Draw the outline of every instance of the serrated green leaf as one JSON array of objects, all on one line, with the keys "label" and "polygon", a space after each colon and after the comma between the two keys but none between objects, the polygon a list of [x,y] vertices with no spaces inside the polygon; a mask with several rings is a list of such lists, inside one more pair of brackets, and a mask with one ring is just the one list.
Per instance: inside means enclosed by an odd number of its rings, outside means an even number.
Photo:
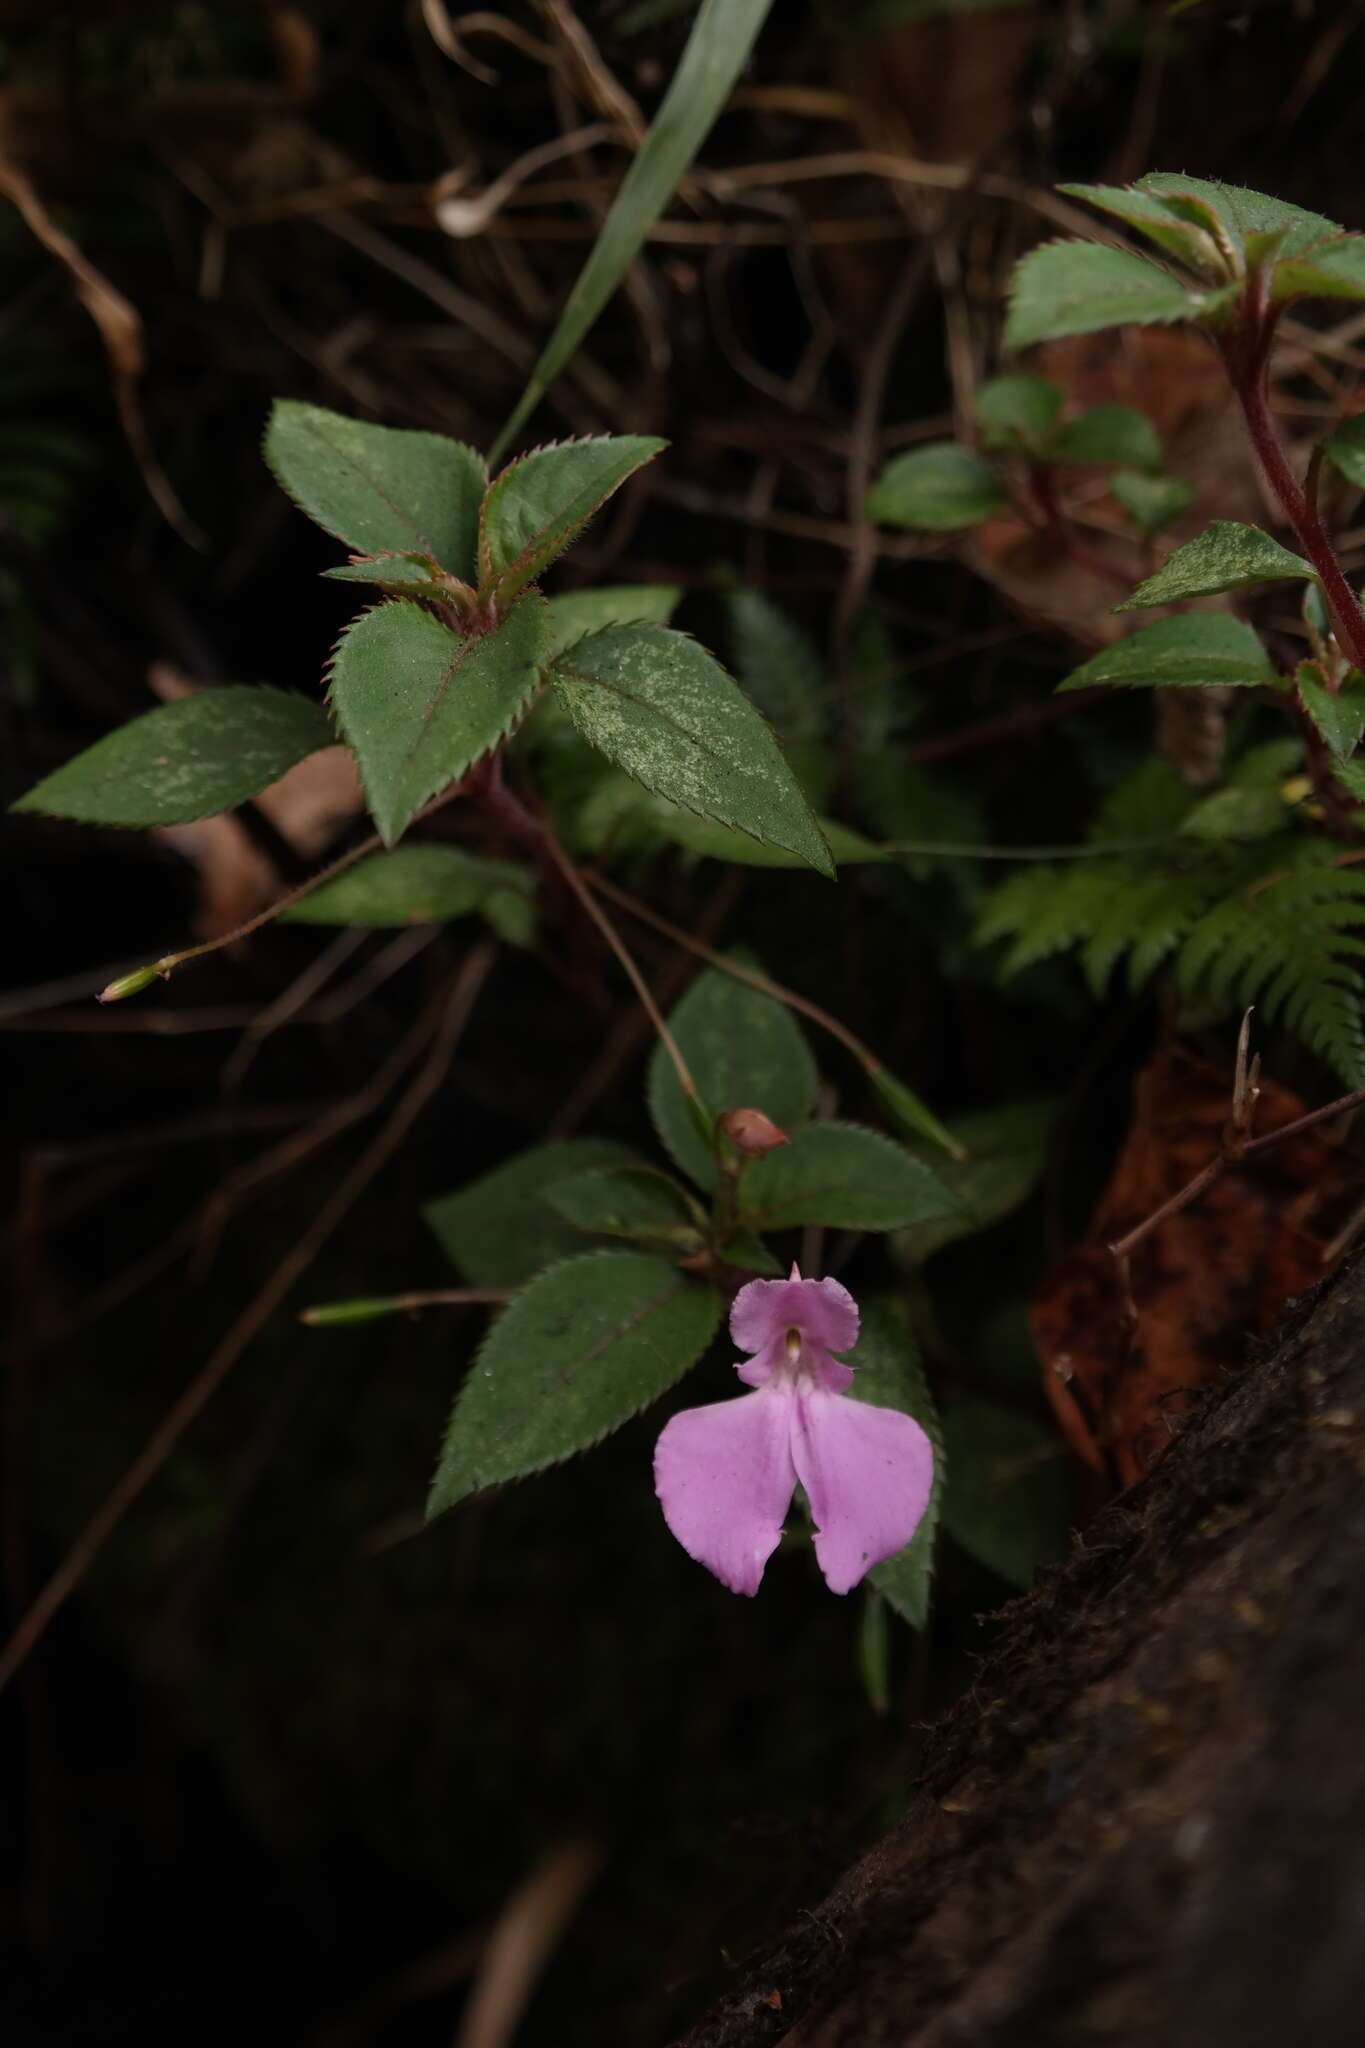
[{"label": "serrated green leaf", "polygon": [[1337,693],[1330,692],[1324,685],[1314,663],[1302,663],[1297,671],[1296,682],[1304,706],[1338,762],[1348,759],[1355,751],[1365,730],[1365,678],[1353,670],[1343,681]]},{"label": "serrated green leaf", "polygon": [[820,1122],[794,1131],[787,1145],[750,1163],[741,1186],[741,1207],[746,1224],[760,1233],[811,1223],[850,1229],[891,1230],[947,1213],[957,1207],[956,1199],[934,1170],[883,1134],[852,1123]]},{"label": "serrated green leaf", "polygon": [[1100,404],[1087,409],[1064,426],[1050,453],[1054,461],[1078,464],[1119,465],[1140,471],[1159,468],[1163,454],[1160,438],[1150,418],[1134,408],[1120,404]]},{"label": "serrated green leaf", "polygon": [[1104,245],[1078,242],[1053,242],[1026,254],[1015,270],[1005,340],[1008,347],[1021,349],[1042,341],[1128,323],[1167,324],[1181,320],[1204,321],[1214,318],[1233,300],[1234,286],[1208,292],[1192,289],[1141,256]]},{"label": "serrated green leaf", "polygon": [[1347,235],[1309,248],[1299,255],[1287,255],[1275,264],[1272,281],[1272,298],[1278,305],[1303,296],[1357,301],[1365,299],[1365,235]]},{"label": "serrated green leaf", "polygon": [[633,473],[668,445],[658,437],[601,436],[540,447],[508,465],[488,488],[479,516],[479,584],[490,589],[494,602],[503,609],[569,546],[604,503]]},{"label": "serrated green leaf", "polygon": [[943,531],[963,529],[980,523],[1001,509],[1007,502],[1007,492],[993,469],[972,452],[951,442],[906,451],[892,459],[868,492],[863,508],[864,517],[876,522],[918,530]]},{"label": "serrated green leaf", "polygon": [[916,1630],[927,1626],[936,1534],[945,1484],[945,1463],[942,1434],[935,1405],[927,1387],[918,1350],[908,1325],[890,1302],[873,1298],[863,1303],[858,1346],[846,1359],[856,1370],[849,1397],[911,1415],[928,1436],[934,1452],[934,1473],[927,1509],[910,1543],[868,1573],[869,1584]]},{"label": "serrated green leaf", "polygon": [[943,1506],[943,1526],[962,1548],[1010,1584],[1027,1589],[1039,1565],[1061,1558],[1071,1522],[1070,1473],[1055,1433],[1026,1412],[976,1397],[956,1400],[941,1413],[947,1472]]},{"label": "serrated green leaf", "polygon": [[466,770],[510,732],[538,685],[548,634],[544,603],[534,595],[521,600],[493,630],[476,638],[457,635],[419,606],[404,600],[388,601],[361,615],[343,634],[332,661],[330,700],[345,739],[353,747],[372,816],[386,844],[392,845],[425,802]]},{"label": "serrated green leaf", "polygon": [[1365,490],[1365,413],[1360,413],[1342,422],[1324,442],[1324,452],[1341,474],[1357,488]]},{"label": "serrated green leaf", "polygon": [[388,553],[375,556],[364,556],[322,572],[324,578],[376,586],[392,594],[437,599],[455,588],[467,592],[469,587],[418,555]]},{"label": "serrated green leaf", "polygon": [[1166,687],[1251,686],[1276,682],[1277,672],[1258,636],[1250,626],[1226,613],[1192,612],[1154,622],[1108,647],[1073,671],[1058,687],[1061,692],[1103,685],[1114,687]]},{"label": "serrated green leaf", "polygon": [[428,1504],[429,1518],[489,1486],[528,1475],[593,1446],[672,1386],[697,1361],[720,1323],[722,1304],[718,1291],[686,1277],[665,1259],[630,1250],[592,1252],[548,1268],[513,1300],[490,1328],[453,1410]]},{"label": "serrated green leaf", "polygon": [[563,1181],[593,1168],[642,1163],[630,1148],[607,1139],[583,1138],[550,1142],[519,1154],[470,1183],[427,1204],[421,1213],[454,1266],[470,1286],[500,1290],[516,1289],[550,1263],[582,1250],[582,1235],[557,1216],[545,1200],[546,1191]]},{"label": "serrated green leaf", "polygon": [[1181,515],[1193,503],[1196,494],[1193,486],[1183,479],[1172,476],[1152,476],[1139,471],[1119,470],[1110,477],[1108,487],[1112,496],[1144,535],[1152,536]]},{"label": "serrated green leaf", "polygon": [[736,676],[751,699],[774,724],[784,740],[818,736],[823,730],[827,680],[824,662],[808,634],[793,618],[765,596],[747,589],[727,593],[726,606]]},{"label": "serrated green leaf", "polygon": [[579,639],[613,625],[646,624],[666,625],[682,594],[678,585],[635,584],[602,587],[555,594],[548,598],[550,632],[549,657],[556,656]]},{"label": "serrated green leaf", "polygon": [[1050,380],[1022,373],[1010,373],[990,379],[976,393],[975,409],[982,426],[982,441],[987,448],[1017,448],[1037,455],[1047,448],[1060,413],[1064,395],[1061,387]]},{"label": "serrated green leaf", "polygon": [[320,705],[273,688],[234,685],[204,690],[136,717],[76,756],[15,802],[14,811],[45,813],[92,824],[136,828],[185,822],[220,813],[254,797],[307,755],[334,744],[336,737]]},{"label": "serrated green leaf", "polygon": [[555,692],[588,742],[647,788],[688,809],[785,848],[831,878],[835,872],[826,842],[766,723],[716,661],[692,639],[665,627],[613,627],[576,643],[548,672]]},{"label": "serrated green leaf", "polygon": [[455,846],[414,843],[372,856],[282,911],[279,922],[385,928],[445,921],[476,913],[483,916],[492,930],[512,945],[530,945],[535,927],[535,884],[530,872],[512,863],[471,854]]},{"label": "serrated green leaf", "polygon": [[486,465],[476,452],[464,444],[434,433],[382,427],[293,400],[276,400],[265,435],[265,459],[279,483],[309,517],[363,555],[416,552],[431,557],[465,581],[474,579],[478,508],[487,483]]},{"label": "serrated green leaf", "polygon": [[[643,812],[660,835],[698,857],[710,857],[738,864],[768,868],[800,868],[809,864],[805,857],[769,842],[754,839],[746,833],[685,810],[661,798],[645,796]],[[817,816],[815,820],[836,866],[884,862],[892,858],[880,846],[836,820]]]},{"label": "serrated green leaf", "polygon": [[1219,593],[1257,583],[1292,578],[1313,578],[1313,567],[1259,528],[1234,521],[1218,521],[1172,551],[1159,570],[1142,582],[1127,601],[1114,608],[1119,612],[1177,601],[1185,598]]},{"label": "serrated green leaf", "polygon": [[[785,1005],[712,966],[697,976],[667,1019],[704,1102],[716,1114],[735,1108],[759,1108],[783,1129],[802,1122],[813,1108],[818,1082],[815,1064],[803,1035]],[[709,1190],[716,1183],[713,1152],[696,1128],[673,1066],[661,1045],[656,1045],[649,1063],[648,1103],[658,1133],[675,1161],[698,1185]],[[736,963],[752,968],[757,964],[748,953],[735,952]]]},{"label": "serrated green leaf", "polygon": [[702,1243],[698,1213],[680,1186],[659,1169],[647,1165],[621,1164],[592,1168],[551,1185],[543,1197],[552,1209],[578,1231],[608,1237],[625,1237],[675,1246],[680,1250],[694,1250]]},{"label": "serrated green leaf", "polygon": [[1139,189],[1160,198],[1168,208],[1188,198],[1214,210],[1233,246],[1245,251],[1248,236],[1285,236],[1281,246],[1292,254],[1340,231],[1337,223],[1280,199],[1245,188],[1177,173],[1148,173],[1137,181]]},{"label": "serrated green leaf", "polygon": [[1202,277],[1218,281],[1227,275],[1227,266],[1208,221],[1191,221],[1173,212],[1159,196],[1141,189],[1071,183],[1058,187],[1063,193],[1080,199],[1138,229],[1163,251]]},{"label": "serrated green leaf", "polygon": [[1059,1107],[1055,1100],[1043,1099],[1013,1103],[968,1115],[955,1121],[955,1134],[967,1151],[960,1160],[926,1159],[956,1199],[958,1208],[898,1232],[893,1245],[898,1256],[917,1266],[942,1247],[984,1229],[1018,1208],[1036,1185],[1046,1162],[1048,1141]]},{"label": "serrated green leaf", "polygon": [[581,344],[626,273],[724,105],[749,56],[772,0],[702,0],[678,65],[645,138],[637,150],[522,397],[497,442],[493,459],[499,459],[539,400]]}]

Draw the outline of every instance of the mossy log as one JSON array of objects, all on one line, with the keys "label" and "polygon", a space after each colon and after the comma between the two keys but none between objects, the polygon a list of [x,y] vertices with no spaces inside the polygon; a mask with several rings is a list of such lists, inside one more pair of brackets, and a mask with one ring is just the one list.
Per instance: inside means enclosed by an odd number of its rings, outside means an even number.
[{"label": "mossy log", "polygon": [[1298,1303],[1276,1342],[1204,1403],[1151,1475],[1104,1510],[1030,1596],[1015,1604],[973,1690],[931,1734],[910,1807],[899,1829],[844,1877],[824,1902],[749,1966],[743,1988],[688,2033],[684,2048],[877,2048],[1233,2048],[1357,2048],[1365,2038],[1365,1258]]}]

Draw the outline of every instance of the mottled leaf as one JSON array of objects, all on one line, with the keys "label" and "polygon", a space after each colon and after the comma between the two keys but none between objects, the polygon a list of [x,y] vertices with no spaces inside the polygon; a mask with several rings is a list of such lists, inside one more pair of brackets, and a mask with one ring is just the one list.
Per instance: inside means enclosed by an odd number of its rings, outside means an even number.
[{"label": "mottled leaf", "polygon": [[17,800],[14,810],[45,813],[89,823],[134,828],[185,822],[219,813],[254,797],[305,756],[336,742],[324,709],[304,698],[269,688],[235,685],[202,690],[139,716],[96,742]]},{"label": "mottled leaf", "polygon": [[545,606],[533,596],[523,599],[493,631],[477,637],[458,636],[416,604],[400,600],[384,603],[359,617],[342,636],[332,662],[330,700],[345,739],[353,746],[372,815],[386,843],[393,844],[422,805],[505,737],[537,688],[547,637]]},{"label": "mottled leaf", "polygon": [[685,808],[781,846],[832,878],[834,867],[817,823],[765,722],[712,657],[689,637],[663,627],[614,627],[576,643],[549,671],[554,690],[587,741],[646,787]]},{"label": "mottled leaf", "polygon": [[1248,624],[1224,613],[1200,611],[1162,619],[1105,648],[1074,671],[1058,687],[1062,692],[1104,685],[1115,687],[1169,687],[1248,686],[1275,682],[1278,673],[1258,636]]},{"label": "mottled leaf", "polygon": [[467,582],[474,576],[478,510],[488,477],[482,457],[464,444],[435,433],[383,427],[293,400],[276,400],[265,438],[265,458],[280,484],[309,517],[363,555],[416,553],[429,556]]},{"label": "mottled leaf", "polygon": [[550,637],[547,658],[555,656],[581,638],[613,625],[646,624],[666,625],[682,593],[677,585],[634,584],[600,587],[555,594],[548,598]]},{"label": "mottled leaf", "polygon": [[1169,603],[1185,598],[1218,593],[1261,582],[1314,576],[1311,566],[1259,528],[1234,521],[1218,521],[1175,549],[1154,574],[1141,583],[1130,598],[1114,609],[1121,611]]},{"label": "mottled leaf", "polygon": [[495,602],[502,608],[531,583],[570,545],[605,501],[640,467],[668,445],[661,439],[637,436],[603,436],[540,447],[507,466],[488,489],[480,514],[479,541],[480,583],[491,587]]}]

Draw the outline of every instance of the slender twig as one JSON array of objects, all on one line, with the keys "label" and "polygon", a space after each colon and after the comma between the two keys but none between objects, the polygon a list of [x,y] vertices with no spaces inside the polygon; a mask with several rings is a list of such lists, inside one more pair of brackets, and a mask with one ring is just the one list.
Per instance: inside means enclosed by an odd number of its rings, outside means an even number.
[{"label": "slender twig", "polygon": [[21,1620],[0,1656],[0,1691],[9,1683],[84,1575],[106,1541],[157,1474],[242,1355],[315,1259],[361,1194],[396,1151],[441,1084],[465,1024],[494,960],[496,942],[486,938],[468,955],[441,1008],[429,1056],[392,1117],[315,1216],[304,1233],[214,1350],[202,1370],[173,1404],[148,1441],[77,1538]]},{"label": "slender twig", "polygon": [[[700,1101],[699,1093],[686,1061],[643,976],[616,928],[596,901],[585,879],[553,834],[546,828],[542,838],[545,849],[586,912],[602,934],[630,981],[674,1068],[685,1095]],[[594,876],[594,886],[601,885]]]},{"label": "slender twig", "polygon": [[324,1327],[377,1318],[389,1314],[419,1311],[434,1306],[500,1305],[510,1298],[508,1291],[471,1288],[410,1292],[394,1296],[358,1298],[314,1305],[299,1312],[299,1322],[312,1327]]}]

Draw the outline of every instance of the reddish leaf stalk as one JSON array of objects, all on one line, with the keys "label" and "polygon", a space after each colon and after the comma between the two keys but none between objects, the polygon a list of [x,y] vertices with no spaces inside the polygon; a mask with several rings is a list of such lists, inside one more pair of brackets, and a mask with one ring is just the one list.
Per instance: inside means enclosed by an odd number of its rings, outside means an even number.
[{"label": "reddish leaf stalk", "polygon": [[[1294,475],[1275,426],[1269,398],[1269,358],[1277,312],[1270,304],[1264,275],[1250,281],[1241,320],[1222,340],[1222,351],[1229,377],[1240,404],[1255,451],[1273,491],[1319,579],[1338,640],[1353,668],[1365,670],[1365,615],[1345,577],[1322,522],[1314,491],[1308,493]],[[1340,687],[1336,677],[1325,677],[1329,690]]]}]

